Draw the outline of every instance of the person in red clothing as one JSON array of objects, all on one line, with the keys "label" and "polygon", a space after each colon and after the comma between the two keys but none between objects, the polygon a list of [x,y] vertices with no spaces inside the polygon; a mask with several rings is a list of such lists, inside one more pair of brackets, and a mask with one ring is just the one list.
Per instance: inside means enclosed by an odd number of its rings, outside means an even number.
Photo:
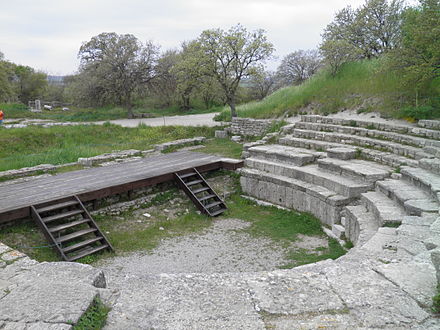
[{"label": "person in red clothing", "polygon": [[4,114],[2,110],[0,108],[0,126],[2,126],[4,117]]}]

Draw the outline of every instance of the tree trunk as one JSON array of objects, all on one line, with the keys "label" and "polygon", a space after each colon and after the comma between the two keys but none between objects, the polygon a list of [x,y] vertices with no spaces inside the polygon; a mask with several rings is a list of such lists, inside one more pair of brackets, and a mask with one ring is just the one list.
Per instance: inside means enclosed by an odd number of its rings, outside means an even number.
[{"label": "tree trunk", "polygon": [[182,110],[187,111],[190,109],[190,96],[186,95],[182,95]]},{"label": "tree trunk", "polygon": [[133,119],[134,117],[133,110],[132,112],[132,107],[131,98],[129,97],[128,96],[126,104],[127,112],[128,119]]},{"label": "tree trunk", "polygon": [[228,102],[227,102],[230,107],[231,111],[231,117],[233,118],[237,117],[235,102],[235,101],[234,97],[230,97],[232,98],[228,98]]}]

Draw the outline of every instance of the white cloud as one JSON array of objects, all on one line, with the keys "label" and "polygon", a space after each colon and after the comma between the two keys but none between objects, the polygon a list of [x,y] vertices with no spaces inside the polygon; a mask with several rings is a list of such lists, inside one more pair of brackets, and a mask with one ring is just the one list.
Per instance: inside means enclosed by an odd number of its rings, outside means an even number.
[{"label": "white cloud", "polygon": [[336,11],[350,4],[354,7],[360,6],[365,0],[196,0],[72,0],[18,0],[14,1],[0,0],[0,49],[9,60],[44,70],[50,73],[67,74],[76,71],[78,66],[77,53],[81,43],[102,32],[132,33],[142,41],[153,40],[165,49],[178,47],[182,41],[196,38],[202,30],[219,27],[225,29],[240,22],[250,30],[261,28],[266,30],[270,41],[274,43],[277,55],[281,57],[294,50],[313,48],[319,44],[321,31],[332,19]]}]

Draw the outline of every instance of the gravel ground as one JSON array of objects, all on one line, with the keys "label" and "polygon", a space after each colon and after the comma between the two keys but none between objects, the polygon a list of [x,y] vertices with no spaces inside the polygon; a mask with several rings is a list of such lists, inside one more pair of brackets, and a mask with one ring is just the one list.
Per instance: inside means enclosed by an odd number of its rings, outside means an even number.
[{"label": "gravel ground", "polygon": [[[148,126],[172,126],[176,125],[183,126],[221,126],[225,124],[221,122],[217,122],[213,120],[214,116],[219,113],[209,113],[207,114],[202,114],[179,116],[168,116],[153,118],[131,119],[124,119],[112,120],[109,122],[125,127],[137,127],[141,123],[142,123]],[[94,122],[97,124],[102,124],[106,121],[101,121],[99,122]]]},{"label": "gravel ground", "polygon": [[200,233],[162,240],[159,246],[149,253],[142,253],[138,252],[101,261],[97,266],[104,270],[111,286],[123,286],[126,277],[131,275],[140,276],[148,274],[173,273],[201,273],[246,272],[273,270],[286,263],[285,254],[287,250],[272,240],[260,237],[256,238],[240,230],[249,227],[250,223],[236,219],[214,220],[214,224]]}]

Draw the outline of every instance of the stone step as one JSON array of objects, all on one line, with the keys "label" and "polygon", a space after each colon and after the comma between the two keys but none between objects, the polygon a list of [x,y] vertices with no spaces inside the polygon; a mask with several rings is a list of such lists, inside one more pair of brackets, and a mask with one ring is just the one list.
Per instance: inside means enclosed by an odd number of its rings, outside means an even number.
[{"label": "stone step", "polygon": [[327,149],[327,157],[332,158],[344,160],[355,159],[357,154],[357,152],[356,148],[350,147],[340,147],[336,148],[331,148]]},{"label": "stone step", "polygon": [[440,130],[440,120],[419,120],[417,124],[420,127],[437,130]]},{"label": "stone step", "polygon": [[325,170],[333,172],[339,175],[353,177],[359,179],[363,181],[372,183],[378,180],[382,180],[390,175],[393,169],[388,166],[378,164],[373,162],[357,159],[353,159],[348,161],[339,159],[331,158],[324,158],[322,159],[318,159],[317,162],[319,167]]},{"label": "stone step", "polygon": [[422,158],[424,159],[420,159],[418,162],[419,167],[426,170],[434,173],[439,175],[440,173],[440,159],[438,158]]},{"label": "stone step", "polygon": [[348,239],[356,246],[361,246],[367,242],[377,231],[379,227],[378,221],[372,212],[368,212],[364,205],[359,205],[355,206],[345,206],[345,219],[346,217],[345,225],[345,234]]},{"label": "stone step", "polygon": [[[308,130],[339,133],[344,134],[361,136],[384,140],[392,141],[400,144],[404,144],[422,148],[431,146],[434,147],[440,147],[440,141],[435,139],[431,139],[393,132],[374,129],[361,127],[355,127],[323,123],[299,122],[294,124],[294,128]],[[293,132],[293,127],[288,127],[290,128],[285,130],[286,133]]]},{"label": "stone step", "polygon": [[240,183],[244,193],[253,197],[292,209],[304,212],[310,212],[326,224],[331,225],[340,221],[340,213],[343,207],[354,200],[351,198],[345,197],[321,186],[305,182],[297,179],[248,168],[243,168],[238,171],[241,173]]},{"label": "stone step", "polygon": [[407,214],[412,215],[420,216],[423,212],[436,213],[440,210],[440,205],[437,200],[433,198],[430,194],[406,181],[400,180],[387,179],[387,180],[376,182],[376,190],[386,195],[387,197],[396,201],[404,208]]},{"label": "stone step", "polygon": [[440,201],[440,175],[424,169],[405,166],[401,168],[402,179],[407,181],[418,187],[422,188],[438,201]]},{"label": "stone step", "polygon": [[[440,158],[440,148],[437,146],[427,146],[423,148],[424,152],[425,152],[432,155],[437,158]],[[436,141],[439,142],[440,144],[440,141]]]},{"label": "stone step", "polygon": [[260,145],[248,149],[249,155],[250,157],[286,163],[298,166],[302,166],[307,164],[312,163],[317,159],[325,156],[325,153],[311,150],[303,148],[299,148],[291,147],[283,145]]},{"label": "stone step", "polygon": [[392,200],[383,194],[374,190],[373,192],[369,192],[361,194],[361,199],[364,204],[366,208],[369,212],[373,213],[378,221],[378,226],[386,226],[390,224],[399,224],[402,222],[402,218],[407,215],[406,214],[402,207],[399,206],[398,203]]},{"label": "stone step", "polygon": [[300,167],[254,158],[247,158],[244,163],[247,167],[299,180],[326,188],[337,193],[350,198],[357,197],[362,193],[374,188],[373,184],[352,178],[348,178],[334,173],[324,171],[317,165],[309,165]]},{"label": "stone step", "polygon": [[[418,166],[418,161],[401,156],[396,155],[392,153],[383,151],[370,149],[366,148],[356,147],[361,157],[370,160],[390,166],[394,167],[401,166]],[[319,151],[325,151],[331,148],[348,147],[345,144],[314,140],[303,138],[299,138],[288,135],[279,139],[280,144],[304,148],[308,148],[313,149]]]},{"label": "stone step", "polygon": [[321,123],[355,127],[360,127],[382,131],[386,131],[407,134],[433,139],[440,140],[440,131],[436,130],[418,127],[408,124],[409,125],[390,123],[380,122],[364,120],[353,119],[349,119],[330,117],[315,115],[304,115],[300,117],[302,122],[306,122]]},{"label": "stone step", "polygon": [[343,240],[345,239],[345,229],[342,225],[338,224],[333,224],[332,227],[332,232],[338,239]]},{"label": "stone step", "polygon": [[405,145],[399,143],[388,141],[375,139],[367,137],[346,134],[329,132],[321,132],[310,130],[298,129],[294,129],[291,134],[296,137],[320,140],[330,142],[342,143],[350,145],[377,149],[383,151],[388,151],[401,156],[407,157],[413,159],[430,158],[434,157],[432,155],[424,152],[422,148]]}]

